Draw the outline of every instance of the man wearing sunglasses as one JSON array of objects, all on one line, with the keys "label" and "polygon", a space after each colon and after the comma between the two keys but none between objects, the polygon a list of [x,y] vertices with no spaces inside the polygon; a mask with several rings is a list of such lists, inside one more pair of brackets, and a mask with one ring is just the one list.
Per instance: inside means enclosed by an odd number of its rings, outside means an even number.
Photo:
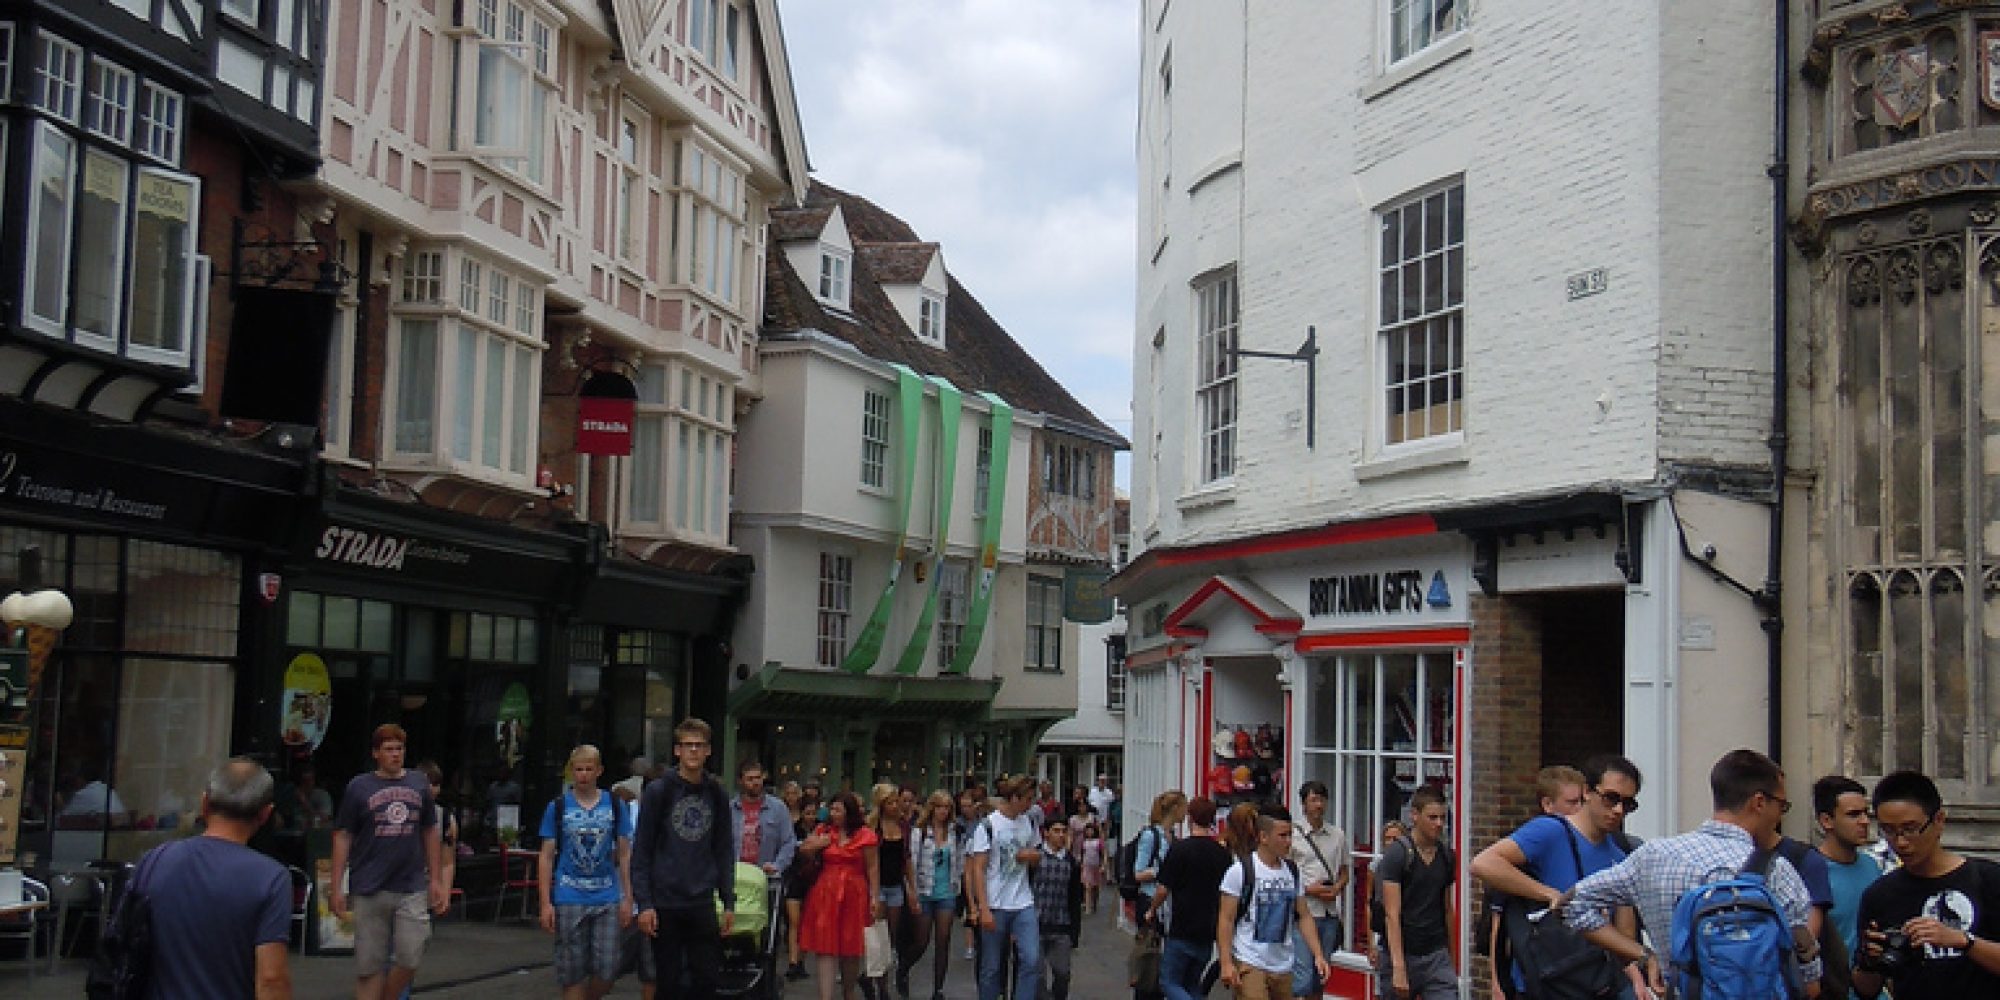
[{"label": "man wearing sunglasses", "polygon": [[[1628,854],[1621,832],[1626,814],[1636,809],[1641,779],[1637,766],[1622,756],[1601,753],[1587,760],[1582,769],[1584,796],[1582,807],[1567,815],[1544,814],[1523,824],[1514,833],[1483,850],[1472,862],[1472,872],[1488,886],[1513,896],[1510,906],[1530,912],[1557,905],[1563,894],[1584,877],[1617,864]],[[1518,995],[1534,998],[1539,984],[1528,983],[1518,962],[1511,972]],[[1621,908],[1617,922],[1627,935],[1635,934],[1636,924],[1629,908]],[[1516,918],[1503,923],[1526,931]]]},{"label": "man wearing sunglasses", "polygon": [[1912,770],[1886,775],[1875,787],[1873,801],[1878,825],[1903,864],[1865,889],[1857,915],[1861,948],[1853,978],[1853,990],[1863,998],[1876,998],[1886,978],[1897,1000],[1933,1000],[2000,996],[2000,879],[2000,864],[1965,857],[1942,846],[1946,816],[1938,788],[1930,778]]},{"label": "man wearing sunglasses", "polygon": [[[1614,909],[1634,905],[1653,940],[1663,944],[1673,939],[1675,909],[1684,892],[1712,880],[1717,872],[1732,874],[1745,868],[1760,843],[1774,840],[1782,817],[1789,808],[1783,772],[1765,755],[1745,748],[1725,753],[1710,771],[1713,815],[1692,833],[1647,842],[1621,863],[1583,879],[1570,891],[1564,916],[1570,927],[1621,960],[1640,964],[1652,993],[1665,995],[1666,965],[1650,948],[1610,923]],[[1801,971],[1805,983],[1816,984],[1822,969],[1806,930],[1811,899],[1797,870],[1781,856],[1770,859],[1766,877],[1771,892],[1804,950]]]}]

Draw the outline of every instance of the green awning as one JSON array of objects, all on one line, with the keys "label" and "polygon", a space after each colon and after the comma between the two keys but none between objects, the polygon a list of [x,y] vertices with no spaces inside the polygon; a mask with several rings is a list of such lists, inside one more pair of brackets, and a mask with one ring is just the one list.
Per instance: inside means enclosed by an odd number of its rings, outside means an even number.
[{"label": "green awning", "polygon": [[770,665],[737,686],[728,697],[728,712],[732,718],[857,718],[931,720],[978,720],[987,718],[1000,681],[956,676],[936,677],[911,677],[895,675],[854,675],[841,671],[796,669]]}]

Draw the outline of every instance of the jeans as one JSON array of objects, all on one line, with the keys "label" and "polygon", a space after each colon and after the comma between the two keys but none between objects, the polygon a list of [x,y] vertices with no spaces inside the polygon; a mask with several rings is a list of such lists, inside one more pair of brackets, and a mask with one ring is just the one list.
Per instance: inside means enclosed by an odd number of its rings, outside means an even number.
[{"label": "jeans", "polygon": [[651,941],[656,961],[657,997],[668,1000],[684,997],[706,1000],[715,996],[718,988],[717,974],[722,960],[720,925],[713,905],[704,905],[688,909],[656,909],[658,923],[656,936]]},{"label": "jeans", "polygon": [[1213,948],[1211,943],[1178,940],[1170,937],[1163,941],[1160,968],[1160,980],[1162,991],[1168,1000],[1199,1000],[1203,995],[1200,986],[1201,977],[1209,963]]},{"label": "jeans", "polygon": [[1049,1000],[1068,1000],[1072,968],[1072,939],[1068,930],[1042,934],[1039,944],[1042,952],[1040,987]]},{"label": "jeans", "polygon": [[[1295,925],[1292,931],[1292,942],[1294,950],[1294,963],[1291,971],[1293,996],[1318,998],[1322,993],[1325,985],[1318,979],[1311,953],[1302,935]],[[1337,917],[1315,918],[1315,924],[1323,955],[1329,959],[1339,949]]]},{"label": "jeans", "polygon": [[979,1000],[997,1000],[1003,990],[1002,967],[1007,939],[1012,936],[1016,957],[1013,988],[1008,994],[1012,1000],[1035,1000],[1040,959],[1040,932],[1037,910],[1031,905],[1020,910],[992,910],[996,929],[981,931],[982,952],[980,956],[979,983]]}]

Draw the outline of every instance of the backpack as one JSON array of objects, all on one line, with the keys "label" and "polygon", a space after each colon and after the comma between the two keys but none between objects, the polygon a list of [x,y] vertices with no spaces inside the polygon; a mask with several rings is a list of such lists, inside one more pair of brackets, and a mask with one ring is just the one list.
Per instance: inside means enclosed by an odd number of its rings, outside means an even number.
[{"label": "backpack", "polygon": [[[1597,1000],[1617,996],[1624,981],[1618,966],[1609,954],[1568,928],[1561,916],[1547,911],[1535,901],[1509,896],[1503,914],[1503,936],[1514,963],[1519,964],[1527,995],[1539,1000]],[[1549,817],[1562,824],[1576,871],[1581,875],[1583,871],[1574,828],[1560,817]],[[1504,986],[1512,982],[1511,969],[1500,974]],[[1540,919],[1532,919],[1530,914],[1541,911]]]},{"label": "backpack", "polygon": [[[1386,936],[1386,913],[1382,902],[1381,881],[1378,874],[1369,902],[1370,926],[1373,933]],[[1405,838],[1391,843],[1376,860],[1377,869],[1394,851],[1404,856],[1405,874],[1398,881],[1399,886],[1407,881],[1408,869],[1409,841]],[[1449,869],[1455,870],[1455,859],[1448,845],[1440,842],[1437,847],[1439,860]]]},{"label": "backpack", "polygon": [[[1255,873],[1251,863],[1252,854],[1238,856],[1238,866],[1243,869],[1242,887],[1238,894],[1239,905],[1238,922],[1242,922],[1248,919],[1252,895],[1255,887]],[[1303,898],[1304,888],[1300,870],[1288,855],[1282,861],[1294,881],[1297,898]]]},{"label": "backpack", "polygon": [[1145,894],[1137,877],[1137,866],[1140,842],[1149,832],[1161,837],[1156,826],[1149,825],[1143,828],[1120,848],[1118,859],[1118,893],[1121,898],[1143,908]]},{"label": "backpack", "polygon": [[1791,929],[1765,878],[1775,854],[1760,848],[1753,851],[1737,875],[1690,888],[1680,898],[1674,911],[1670,959],[1676,975],[1677,994],[1684,1000],[1772,1000],[1803,997],[1804,989]]},{"label": "backpack", "polygon": [[154,850],[141,860],[130,885],[120,900],[99,940],[88,969],[84,993],[91,1000],[129,1000],[146,994],[154,946],[150,896],[146,894],[153,870],[162,854],[176,847],[171,843]]}]

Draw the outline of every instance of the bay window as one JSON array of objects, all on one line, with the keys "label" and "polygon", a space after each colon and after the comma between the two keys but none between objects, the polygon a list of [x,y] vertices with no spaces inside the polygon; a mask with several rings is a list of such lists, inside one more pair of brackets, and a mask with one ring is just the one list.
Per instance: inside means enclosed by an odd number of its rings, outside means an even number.
[{"label": "bay window", "polygon": [[455,249],[413,251],[405,255],[399,299],[393,316],[389,382],[396,392],[388,407],[391,460],[427,467],[442,467],[467,475],[522,487],[532,482],[539,408],[541,292],[536,283]]},{"label": "bay window", "polygon": [[722,380],[682,365],[643,365],[634,384],[638,392],[632,451],[627,467],[625,515],[628,532],[689,536],[719,544],[726,543],[729,475],[734,429],[730,386]]},{"label": "bay window", "polygon": [[22,325],[43,334],[147,362],[186,368],[195,358],[196,232],[200,180],[170,168],[179,166],[182,96],[105,59],[88,58],[80,46],[45,32],[36,37],[32,102],[50,117],[34,121],[27,136],[31,197],[27,200],[20,301]]},{"label": "bay window", "polygon": [[687,159],[683,188],[691,203],[691,234],[686,282],[733,310],[738,305],[738,269],[744,231],[744,185],[742,172],[693,143],[686,143]]},{"label": "bay window", "polygon": [[466,5],[468,26],[477,33],[461,43],[470,49],[459,60],[465,69],[458,81],[462,121],[471,122],[470,143],[460,142],[537,185],[543,182],[548,154],[549,110],[555,87],[555,27],[521,3],[510,0],[472,0]]}]

